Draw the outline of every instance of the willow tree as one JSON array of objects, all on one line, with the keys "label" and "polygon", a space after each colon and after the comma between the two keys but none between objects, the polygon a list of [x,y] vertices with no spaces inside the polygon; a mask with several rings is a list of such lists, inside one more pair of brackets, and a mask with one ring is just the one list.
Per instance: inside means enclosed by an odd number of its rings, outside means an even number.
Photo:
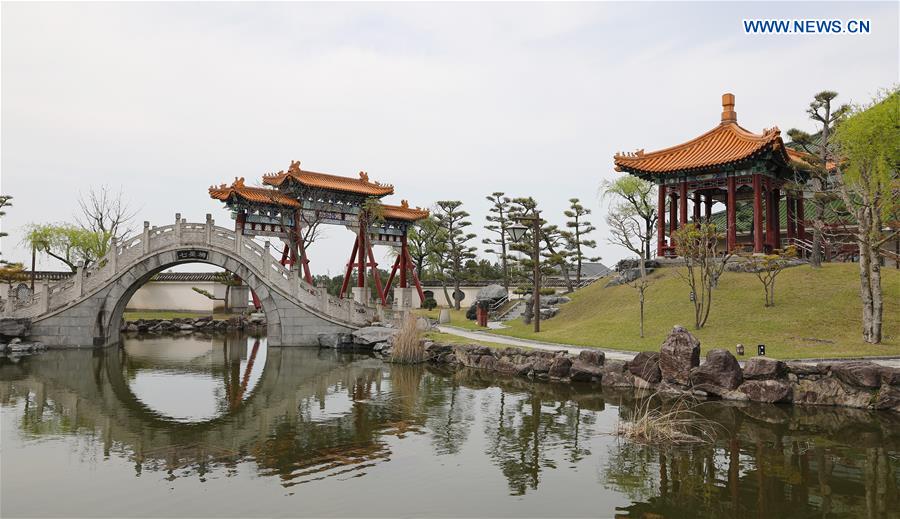
[{"label": "willow tree", "polygon": [[838,192],[846,208],[854,217],[856,225],[853,235],[859,249],[860,294],[863,305],[863,339],[869,343],[880,343],[882,339],[883,309],[883,292],[881,280],[881,245],[898,236],[897,230],[886,231],[886,223],[900,221],[900,109],[900,91],[894,90],[869,104],[852,108],[849,117],[837,126],[835,136],[836,152],[840,160],[836,161],[834,178]]}]

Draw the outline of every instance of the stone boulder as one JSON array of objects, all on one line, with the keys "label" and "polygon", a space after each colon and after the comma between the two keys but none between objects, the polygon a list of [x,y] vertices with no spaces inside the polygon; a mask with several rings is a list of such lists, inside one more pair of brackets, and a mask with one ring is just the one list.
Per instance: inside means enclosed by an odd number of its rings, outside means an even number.
[{"label": "stone boulder", "polygon": [[783,380],[764,379],[762,380],[749,380],[740,385],[738,391],[747,395],[751,401],[769,403],[790,402],[793,398],[793,385]]},{"label": "stone boulder", "polygon": [[824,377],[817,380],[799,380],[795,387],[794,394],[794,402],[801,404],[842,406],[860,408],[865,408],[869,406],[873,397],[873,392],[858,389],[844,383],[835,377]]},{"label": "stone boulder", "polygon": [[578,353],[577,361],[588,365],[597,366],[603,366],[605,362],[605,353],[598,350],[582,350]]},{"label": "stone boulder", "polygon": [[660,382],[662,378],[660,368],[660,354],[656,352],[640,352],[633,358],[629,364],[629,371],[635,376],[643,380],[652,384],[656,384]]},{"label": "stone boulder", "polygon": [[854,361],[850,362],[843,362],[831,364],[830,367],[832,374],[845,383],[855,387],[871,389],[875,389],[881,386],[882,378],[882,366],[871,362],[859,361]]},{"label": "stone boulder", "polygon": [[369,346],[381,342],[386,342],[399,332],[397,329],[379,326],[368,326],[351,332],[353,343],[362,346]]},{"label": "stone boulder", "polygon": [[704,363],[691,371],[691,383],[695,389],[718,395],[724,390],[733,390],[738,388],[743,381],[740,365],[732,354],[724,349],[713,349],[708,352]]},{"label": "stone boulder", "polygon": [[783,362],[762,357],[754,357],[746,360],[743,371],[743,378],[746,380],[773,380],[782,379],[787,376],[787,365]]},{"label": "stone boulder", "polygon": [[884,385],[880,389],[874,403],[874,408],[881,410],[889,410],[900,411],[900,387]]},{"label": "stone boulder", "polygon": [[795,376],[799,379],[818,379],[828,374],[828,369],[820,366],[801,362],[790,362],[786,364],[788,373]]},{"label": "stone boulder", "polygon": [[572,361],[569,357],[560,355],[554,358],[551,363],[547,374],[552,378],[561,379],[569,377]]},{"label": "stone boulder", "polygon": [[606,362],[601,371],[601,385],[611,387],[634,387],[634,377],[628,368],[628,363],[620,360],[610,360]]},{"label": "stone boulder", "polygon": [[659,361],[662,379],[667,382],[684,386],[689,386],[692,369],[699,366],[700,352],[700,342],[681,326],[675,326],[661,347]]},{"label": "stone boulder", "polygon": [[496,284],[492,284],[484,287],[479,290],[476,296],[477,301],[486,300],[495,301],[508,296],[508,292],[507,289],[500,285]]}]

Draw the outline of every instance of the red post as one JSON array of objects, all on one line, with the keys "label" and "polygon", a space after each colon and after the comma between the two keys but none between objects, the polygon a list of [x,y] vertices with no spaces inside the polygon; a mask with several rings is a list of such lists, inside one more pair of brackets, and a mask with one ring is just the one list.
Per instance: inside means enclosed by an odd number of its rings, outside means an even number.
[{"label": "red post", "polygon": [[788,241],[790,242],[796,237],[795,230],[796,232],[795,205],[794,207],[795,200],[791,195],[789,191],[786,195],[786,223],[787,227],[786,232]]},{"label": "red post", "polygon": [[753,227],[754,253],[760,253],[764,252],[764,245],[763,222],[762,191],[761,178],[759,174],[752,174],[753,202]]},{"label": "red post", "polygon": [[367,253],[370,264],[375,286],[376,292],[381,300],[382,304],[386,304],[386,295],[382,289],[380,277],[377,268],[377,264],[375,260],[373,251],[370,243],[367,243]]},{"label": "red post", "polygon": [[242,212],[238,212],[236,216],[235,221],[235,232],[242,234],[245,226],[246,218],[246,213]]},{"label": "red post", "polygon": [[713,199],[711,195],[707,194],[704,198],[704,219],[707,223],[710,221],[712,212]]},{"label": "red post", "polygon": [[805,227],[805,219],[804,202],[803,193],[801,192],[799,197],[796,200],[796,215],[797,237],[798,239],[805,240],[806,238]]},{"label": "red post", "polygon": [[679,197],[680,227],[685,227],[688,223],[687,198],[688,200],[687,191],[687,181],[680,182],[679,191]]},{"label": "red post", "polygon": [[658,187],[658,214],[657,231],[658,243],[657,256],[662,257],[664,256],[666,241],[665,235],[666,225],[665,205],[666,197],[666,188],[663,184]]},{"label": "red post", "polygon": [[727,199],[726,208],[727,220],[726,224],[727,228],[727,248],[729,252],[733,252],[737,248],[736,237],[736,179],[733,177],[728,177],[727,182]]},{"label": "red post", "polygon": [[280,262],[281,265],[284,266],[288,264],[289,249],[289,245],[285,244]]},{"label": "red post", "polygon": [[695,190],[693,194],[693,206],[692,210],[693,214],[693,223],[699,223],[701,213],[700,209],[701,201],[701,194],[699,190]]},{"label": "red post", "polygon": [[344,295],[349,285],[350,278],[354,264],[357,255],[359,243],[358,239],[354,241],[354,245],[352,251],[345,273],[339,297],[343,298]]},{"label": "red post", "polygon": [[396,273],[401,263],[401,255],[398,255],[392,267],[389,277],[385,286],[384,286],[382,299],[386,301],[387,295],[391,288],[392,283]]},{"label": "red post", "polygon": [[780,189],[776,187],[772,189],[771,193],[772,211],[772,224],[773,230],[772,245],[774,249],[781,249],[780,208]]},{"label": "red post", "polygon": [[400,275],[399,284],[400,288],[407,288],[408,283],[407,280],[407,272],[411,267],[407,261],[408,253],[407,237],[405,235],[401,237],[401,249],[400,254],[398,257],[400,269]]},{"label": "red post", "polygon": [[357,287],[365,287],[365,272],[366,238],[366,226],[364,220],[361,215],[359,222],[358,247],[359,252],[357,258],[358,258],[357,273]]},{"label": "red post", "polygon": [[775,214],[773,200],[773,194],[771,178],[767,177],[766,176],[765,181],[766,194],[765,199],[765,212],[766,226],[765,243],[768,249],[775,249],[775,244],[774,236],[775,234],[775,221],[774,223]]},{"label": "red post", "polygon": [[425,299],[423,290],[420,283],[416,270],[413,266],[413,262],[407,248],[406,253],[406,262],[409,269],[411,271],[414,283],[421,302]]},{"label": "red post", "polygon": [[[669,217],[669,232],[670,242],[674,233],[677,229],[678,225],[677,202],[678,199],[676,194],[673,189],[673,191],[669,193],[670,202]],[[674,245],[673,241],[670,245]]]}]

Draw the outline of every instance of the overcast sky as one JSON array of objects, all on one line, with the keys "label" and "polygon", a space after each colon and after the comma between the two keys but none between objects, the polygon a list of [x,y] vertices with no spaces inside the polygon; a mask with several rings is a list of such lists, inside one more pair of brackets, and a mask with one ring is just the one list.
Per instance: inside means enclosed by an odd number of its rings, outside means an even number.
[{"label": "overcast sky", "polygon": [[[562,225],[568,198],[579,197],[593,212],[599,254],[608,265],[625,256],[625,250],[608,244],[598,184],[615,176],[611,157],[616,151],[651,150],[687,141],[719,123],[721,93],[734,92],[739,124],[755,132],[770,127],[815,129],[803,112],[813,94],[824,89],[839,91],[841,101],[866,101],[879,89],[898,83],[898,3],[778,3],[372,4],[227,3],[165,4],[2,4],[2,193],[16,197],[3,222],[3,259],[30,262],[30,252],[21,247],[22,227],[31,222],[72,221],[78,193],[103,184],[122,190],[138,214],[135,223],[169,224],[177,211],[193,222],[210,212],[221,226],[233,226],[225,209],[207,196],[207,187],[243,176],[249,184],[300,159],[305,169],[353,176],[364,169],[372,179],[395,184],[395,197],[424,207],[442,199],[460,199],[472,214],[473,230],[481,234],[487,206],[484,196],[494,191],[537,198],[549,219]],[[804,18],[871,19],[869,35],[745,35],[742,18]],[[310,251],[313,273],[339,273],[353,243],[349,230],[332,227]],[[45,259],[38,269],[59,269],[62,265]]]}]

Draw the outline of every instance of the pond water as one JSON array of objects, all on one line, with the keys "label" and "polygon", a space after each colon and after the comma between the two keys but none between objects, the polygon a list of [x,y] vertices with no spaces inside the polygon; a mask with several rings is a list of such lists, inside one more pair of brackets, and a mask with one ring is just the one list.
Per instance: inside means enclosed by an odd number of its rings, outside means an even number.
[{"label": "pond water", "polygon": [[266,348],[265,339],[242,337],[131,338],[121,348],[52,352],[15,361],[0,360],[0,414],[2,429],[0,476],[0,516],[98,517],[407,516],[694,518],[699,517],[900,517],[900,415],[852,410],[710,403],[700,406],[701,413],[719,424],[716,444],[664,449],[630,444],[610,434],[636,403],[633,393],[497,377],[474,371],[443,371],[424,367],[390,366],[368,356],[305,348]]}]

